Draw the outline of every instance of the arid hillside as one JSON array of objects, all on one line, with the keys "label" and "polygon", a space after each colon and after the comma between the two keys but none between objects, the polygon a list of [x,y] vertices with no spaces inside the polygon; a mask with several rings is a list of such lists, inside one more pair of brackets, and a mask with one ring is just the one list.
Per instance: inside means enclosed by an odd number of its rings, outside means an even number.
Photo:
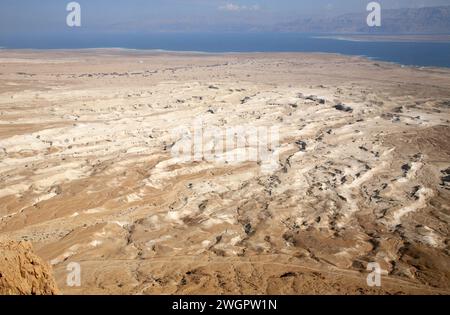
[{"label": "arid hillside", "polygon": [[[324,54],[177,54],[114,50],[101,50],[38,52],[0,50],[0,240],[31,242],[37,254],[52,265],[59,290],[66,294],[188,294],[331,294],[450,294],[449,247],[450,193],[450,69],[411,68],[359,58]],[[378,263],[384,271],[380,288],[367,286],[367,264]],[[76,262],[81,268],[81,286],[67,286],[67,264]],[[263,147],[264,141],[252,142],[251,132],[269,131],[271,144]],[[33,293],[54,293],[52,284]]]}]

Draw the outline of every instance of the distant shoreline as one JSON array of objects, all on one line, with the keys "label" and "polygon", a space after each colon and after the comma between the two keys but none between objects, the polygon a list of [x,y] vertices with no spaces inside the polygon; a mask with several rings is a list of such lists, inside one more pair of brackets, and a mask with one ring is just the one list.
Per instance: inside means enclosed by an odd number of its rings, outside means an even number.
[{"label": "distant shoreline", "polygon": [[54,53],[71,55],[72,54],[103,54],[112,56],[117,55],[152,56],[200,56],[210,57],[217,56],[256,56],[254,55],[265,56],[277,55],[284,56],[298,55],[309,56],[332,56],[348,58],[355,58],[378,65],[382,64],[401,67],[403,68],[424,69],[449,69],[449,67],[441,66],[424,66],[403,64],[396,62],[379,59],[365,55],[354,55],[332,52],[298,52],[294,51],[278,52],[214,52],[192,51],[177,51],[157,49],[137,49],[116,47],[112,48],[88,48],[66,49],[12,49],[6,48],[0,49],[0,61],[5,62],[5,60],[1,58],[1,53],[19,53],[23,52],[45,54],[50,54]]},{"label": "distant shoreline", "polygon": [[202,34],[181,34],[168,36],[151,34],[150,35],[140,34],[131,37],[125,42],[123,38],[114,36],[107,38],[92,38],[87,43],[83,37],[75,37],[73,42],[66,42],[64,38],[51,38],[44,46],[33,40],[25,47],[10,45],[0,42],[3,47],[0,51],[11,50],[22,51],[26,50],[37,51],[66,51],[75,50],[87,52],[92,51],[133,52],[137,54],[147,53],[156,54],[165,54],[216,55],[272,53],[331,53],[349,56],[361,56],[372,60],[390,62],[401,65],[416,67],[440,67],[450,68],[450,61],[448,57],[450,50],[450,35],[376,35],[354,34],[341,35],[335,34],[295,34],[291,33],[275,34],[224,34],[213,37]]},{"label": "distant shoreline", "polygon": [[450,43],[450,35],[367,35],[334,35],[314,36],[314,38],[323,39],[330,39],[347,41],[364,42],[408,42],[441,43]]}]

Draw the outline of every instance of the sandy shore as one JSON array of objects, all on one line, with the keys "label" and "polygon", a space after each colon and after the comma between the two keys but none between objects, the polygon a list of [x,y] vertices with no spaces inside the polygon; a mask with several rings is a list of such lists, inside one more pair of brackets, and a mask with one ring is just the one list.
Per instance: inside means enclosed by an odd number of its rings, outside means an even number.
[{"label": "sandy shore", "polygon": [[[31,241],[38,255],[53,265],[59,288],[65,294],[123,293],[128,294],[188,293],[253,294],[383,294],[450,293],[449,249],[450,101],[450,69],[415,69],[353,57],[323,54],[229,54],[225,55],[152,53],[116,50],[56,51],[16,51],[0,50],[0,239]],[[259,160],[234,163],[211,160],[180,161],[172,154],[180,139],[173,130],[190,128],[199,121],[218,130],[229,128],[278,128],[279,145],[269,151],[277,158],[275,167],[264,171]],[[368,287],[366,265],[376,261],[385,271],[381,287]],[[73,261],[81,265],[81,287],[70,287],[66,285],[67,265]]]},{"label": "sandy shore", "polygon": [[324,38],[342,40],[351,41],[374,42],[418,42],[441,43],[450,43],[450,35],[349,35],[341,34],[343,35],[327,36],[318,36],[318,38]]}]

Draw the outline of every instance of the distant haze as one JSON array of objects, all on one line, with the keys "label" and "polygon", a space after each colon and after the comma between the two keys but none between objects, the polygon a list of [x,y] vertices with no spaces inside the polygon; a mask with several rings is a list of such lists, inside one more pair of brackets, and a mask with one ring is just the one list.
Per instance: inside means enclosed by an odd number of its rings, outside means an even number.
[{"label": "distant haze", "polygon": [[[209,0],[131,0],[123,1],[101,0],[79,0],[82,10],[82,32],[111,33],[144,32],[216,32],[231,31],[328,32],[332,31],[343,32],[365,32],[366,7],[370,0],[275,0],[233,0],[229,1]],[[2,0],[0,4],[0,35],[12,36],[25,33],[38,33],[47,34],[67,31],[66,18],[66,5],[71,1],[55,0],[30,1],[26,0]],[[388,11],[394,9],[450,6],[450,0],[382,0],[381,4],[387,24],[383,30],[387,32],[450,33],[449,24],[448,8],[440,11],[430,10],[423,14],[421,10],[399,11]],[[404,21],[406,11],[408,20]]]}]

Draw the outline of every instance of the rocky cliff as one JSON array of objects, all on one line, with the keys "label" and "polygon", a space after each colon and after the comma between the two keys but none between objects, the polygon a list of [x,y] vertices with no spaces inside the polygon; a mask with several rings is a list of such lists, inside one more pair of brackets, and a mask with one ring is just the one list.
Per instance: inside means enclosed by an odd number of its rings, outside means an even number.
[{"label": "rocky cliff", "polygon": [[0,242],[0,295],[54,295],[59,293],[52,275],[51,268],[42,260],[34,254],[31,244],[27,242]]}]

